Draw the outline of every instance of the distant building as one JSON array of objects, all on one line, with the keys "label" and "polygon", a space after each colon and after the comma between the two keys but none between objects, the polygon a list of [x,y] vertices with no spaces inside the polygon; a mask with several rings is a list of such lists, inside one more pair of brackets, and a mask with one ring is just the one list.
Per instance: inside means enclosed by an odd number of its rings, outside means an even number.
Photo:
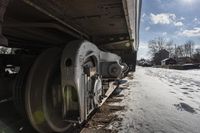
[{"label": "distant building", "polygon": [[193,63],[192,59],[189,57],[181,57],[177,59],[178,64],[184,64]]},{"label": "distant building", "polygon": [[154,60],[154,64],[157,65],[161,65],[161,61],[167,58],[169,58],[169,52],[167,50],[163,49],[159,51],[155,54],[155,55],[153,59]]},{"label": "distant building", "polygon": [[167,58],[161,61],[161,65],[172,65],[177,64],[177,61],[175,59],[171,58]]},{"label": "distant building", "polygon": [[137,64],[140,66],[146,67],[150,67],[153,66],[151,61],[149,60],[142,59],[140,60],[139,60]]}]

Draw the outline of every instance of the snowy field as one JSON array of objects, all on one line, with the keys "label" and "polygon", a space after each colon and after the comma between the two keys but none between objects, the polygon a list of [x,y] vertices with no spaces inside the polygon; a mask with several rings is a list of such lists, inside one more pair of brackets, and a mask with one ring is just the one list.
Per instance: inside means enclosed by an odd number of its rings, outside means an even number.
[{"label": "snowy field", "polygon": [[122,122],[115,121],[108,127],[117,130],[123,133],[174,133],[200,133],[200,70],[191,70],[185,71],[164,69],[154,68],[146,68],[138,67],[133,80],[129,80],[129,89],[123,90],[122,92],[125,96],[123,100],[119,105],[125,106],[125,110],[117,113],[119,118],[123,118]]}]

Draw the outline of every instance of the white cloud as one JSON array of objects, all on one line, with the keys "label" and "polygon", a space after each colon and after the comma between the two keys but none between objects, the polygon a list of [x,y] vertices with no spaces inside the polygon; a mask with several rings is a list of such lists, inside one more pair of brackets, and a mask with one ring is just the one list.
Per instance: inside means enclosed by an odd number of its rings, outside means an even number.
[{"label": "white cloud", "polygon": [[174,22],[174,25],[177,26],[183,26],[183,23],[181,22]]},{"label": "white cloud", "polygon": [[183,30],[183,31],[178,33],[178,35],[189,37],[200,37],[200,27],[196,27],[190,30]]},{"label": "white cloud", "polygon": [[195,24],[200,24],[200,20],[198,18],[194,18],[193,21]]},{"label": "white cloud", "polygon": [[198,20],[199,19],[195,18],[194,17],[193,22],[198,21]]},{"label": "white cloud", "polygon": [[148,25],[145,29],[145,31],[149,31],[150,29],[150,27]]},{"label": "white cloud", "polygon": [[185,18],[183,17],[181,17],[180,20],[185,20]]},{"label": "white cloud", "polygon": [[152,13],[150,14],[150,18],[154,25],[155,24],[170,24],[174,22],[176,18],[176,15],[174,14],[166,13],[156,14],[156,15]]},{"label": "white cloud", "polygon": [[184,18],[182,17],[179,19],[178,20],[175,14],[165,13],[155,14],[151,13],[150,15],[150,19],[153,24],[172,24],[176,26],[182,26],[184,25],[183,22],[179,21],[181,20],[184,20]]}]

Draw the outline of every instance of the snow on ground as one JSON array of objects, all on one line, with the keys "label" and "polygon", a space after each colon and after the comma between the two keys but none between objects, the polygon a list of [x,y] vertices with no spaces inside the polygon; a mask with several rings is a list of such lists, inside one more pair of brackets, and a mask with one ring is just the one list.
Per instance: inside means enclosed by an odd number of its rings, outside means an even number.
[{"label": "snow on ground", "polygon": [[136,73],[134,73],[134,79],[129,80],[129,88],[122,91],[125,96],[123,101],[118,105],[125,106],[125,110],[117,113],[119,118],[123,118],[122,122],[115,121],[108,127],[111,128],[116,129],[120,132],[125,133],[134,133],[132,132],[141,133],[199,133],[200,131],[200,70],[190,70],[184,71],[174,70],[155,68],[146,68],[138,67]]}]

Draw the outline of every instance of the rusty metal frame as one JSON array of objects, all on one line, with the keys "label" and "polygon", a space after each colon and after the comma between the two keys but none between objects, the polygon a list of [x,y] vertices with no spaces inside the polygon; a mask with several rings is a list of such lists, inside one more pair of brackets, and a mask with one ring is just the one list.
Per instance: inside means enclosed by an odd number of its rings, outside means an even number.
[{"label": "rusty metal frame", "polygon": [[56,29],[67,34],[69,34],[75,37],[80,38],[80,36],[79,36],[67,28],[58,24],[54,23],[50,23],[42,22],[44,23],[39,22],[41,23],[10,23],[9,25],[9,23],[2,25],[6,28],[47,28]]},{"label": "rusty metal frame", "polygon": [[79,35],[84,37],[88,39],[89,39],[89,35],[86,33],[82,32],[79,30],[68,24],[64,21],[51,14],[44,9],[43,9],[29,0],[23,0],[25,3],[33,7],[43,13],[57,21],[64,25],[73,31],[74,31],[79,34]]}]

